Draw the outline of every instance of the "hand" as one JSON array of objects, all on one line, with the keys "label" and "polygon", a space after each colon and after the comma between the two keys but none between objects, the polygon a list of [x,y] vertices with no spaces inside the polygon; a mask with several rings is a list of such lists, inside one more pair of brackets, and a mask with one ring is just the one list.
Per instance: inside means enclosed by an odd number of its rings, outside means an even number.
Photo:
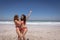
[{"label": "hand", "polygon": [[31,8],[30,10],[30,14],[32,12]]}]

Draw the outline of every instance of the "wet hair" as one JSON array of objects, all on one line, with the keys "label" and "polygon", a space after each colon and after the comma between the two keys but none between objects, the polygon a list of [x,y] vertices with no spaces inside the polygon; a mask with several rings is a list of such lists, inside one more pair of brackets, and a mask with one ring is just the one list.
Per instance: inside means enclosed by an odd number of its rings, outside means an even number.
[{"label": "wet hair", "polygon": [[18,15],[15,15],[14,18],[14,22],[15,20],[19,21],[19,19]]},{"label": "wet hair", "polygon": [[[22,14],[21,18],[20,18],[22,22],[23,20],[25,25],[26,23],[26,15]],[[23,15],[23,19],[22,17]]]}]

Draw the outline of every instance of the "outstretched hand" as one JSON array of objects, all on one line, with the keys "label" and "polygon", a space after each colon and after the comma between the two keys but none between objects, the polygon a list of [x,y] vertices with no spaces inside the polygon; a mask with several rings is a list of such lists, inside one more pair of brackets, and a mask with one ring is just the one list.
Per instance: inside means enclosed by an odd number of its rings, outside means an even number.
[{"label": "outstretched hand", "polygon": [[28,20],[32,12],[31,8],[30,11],[27,16],[27,20]]}]

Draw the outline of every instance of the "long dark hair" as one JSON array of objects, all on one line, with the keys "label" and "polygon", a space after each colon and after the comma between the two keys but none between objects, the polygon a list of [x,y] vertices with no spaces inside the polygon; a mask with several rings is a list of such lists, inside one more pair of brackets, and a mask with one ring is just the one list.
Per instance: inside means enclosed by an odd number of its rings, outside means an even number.
[{"label": "long dark hair", "polygon": [[14,18],[14,22],[15,20],[19,21],[19,19],[18,15],[15,15]]},{"label": "long dark hair", "polygon": [[[23,20],[25,25],[26,23],[26,15],[22,14],[21,18],[20,18],[22,22]],[[22,17],[23,15],[23,19]]]}]

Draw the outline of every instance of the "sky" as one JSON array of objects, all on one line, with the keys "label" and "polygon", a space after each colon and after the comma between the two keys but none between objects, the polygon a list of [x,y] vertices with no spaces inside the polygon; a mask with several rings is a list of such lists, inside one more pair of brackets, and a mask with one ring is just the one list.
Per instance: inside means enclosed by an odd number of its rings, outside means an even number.
[{"label": "sky", "polygon": [[32,13],[30,17],[28,18],[31,20],[60,20],[60,0],[0,0],[0,20],[13,20],[14,16],[14,15],[18,14],[20,18],[22,13],[23,14],[27,15],[29,12],[31,8],[32,12]]}]

